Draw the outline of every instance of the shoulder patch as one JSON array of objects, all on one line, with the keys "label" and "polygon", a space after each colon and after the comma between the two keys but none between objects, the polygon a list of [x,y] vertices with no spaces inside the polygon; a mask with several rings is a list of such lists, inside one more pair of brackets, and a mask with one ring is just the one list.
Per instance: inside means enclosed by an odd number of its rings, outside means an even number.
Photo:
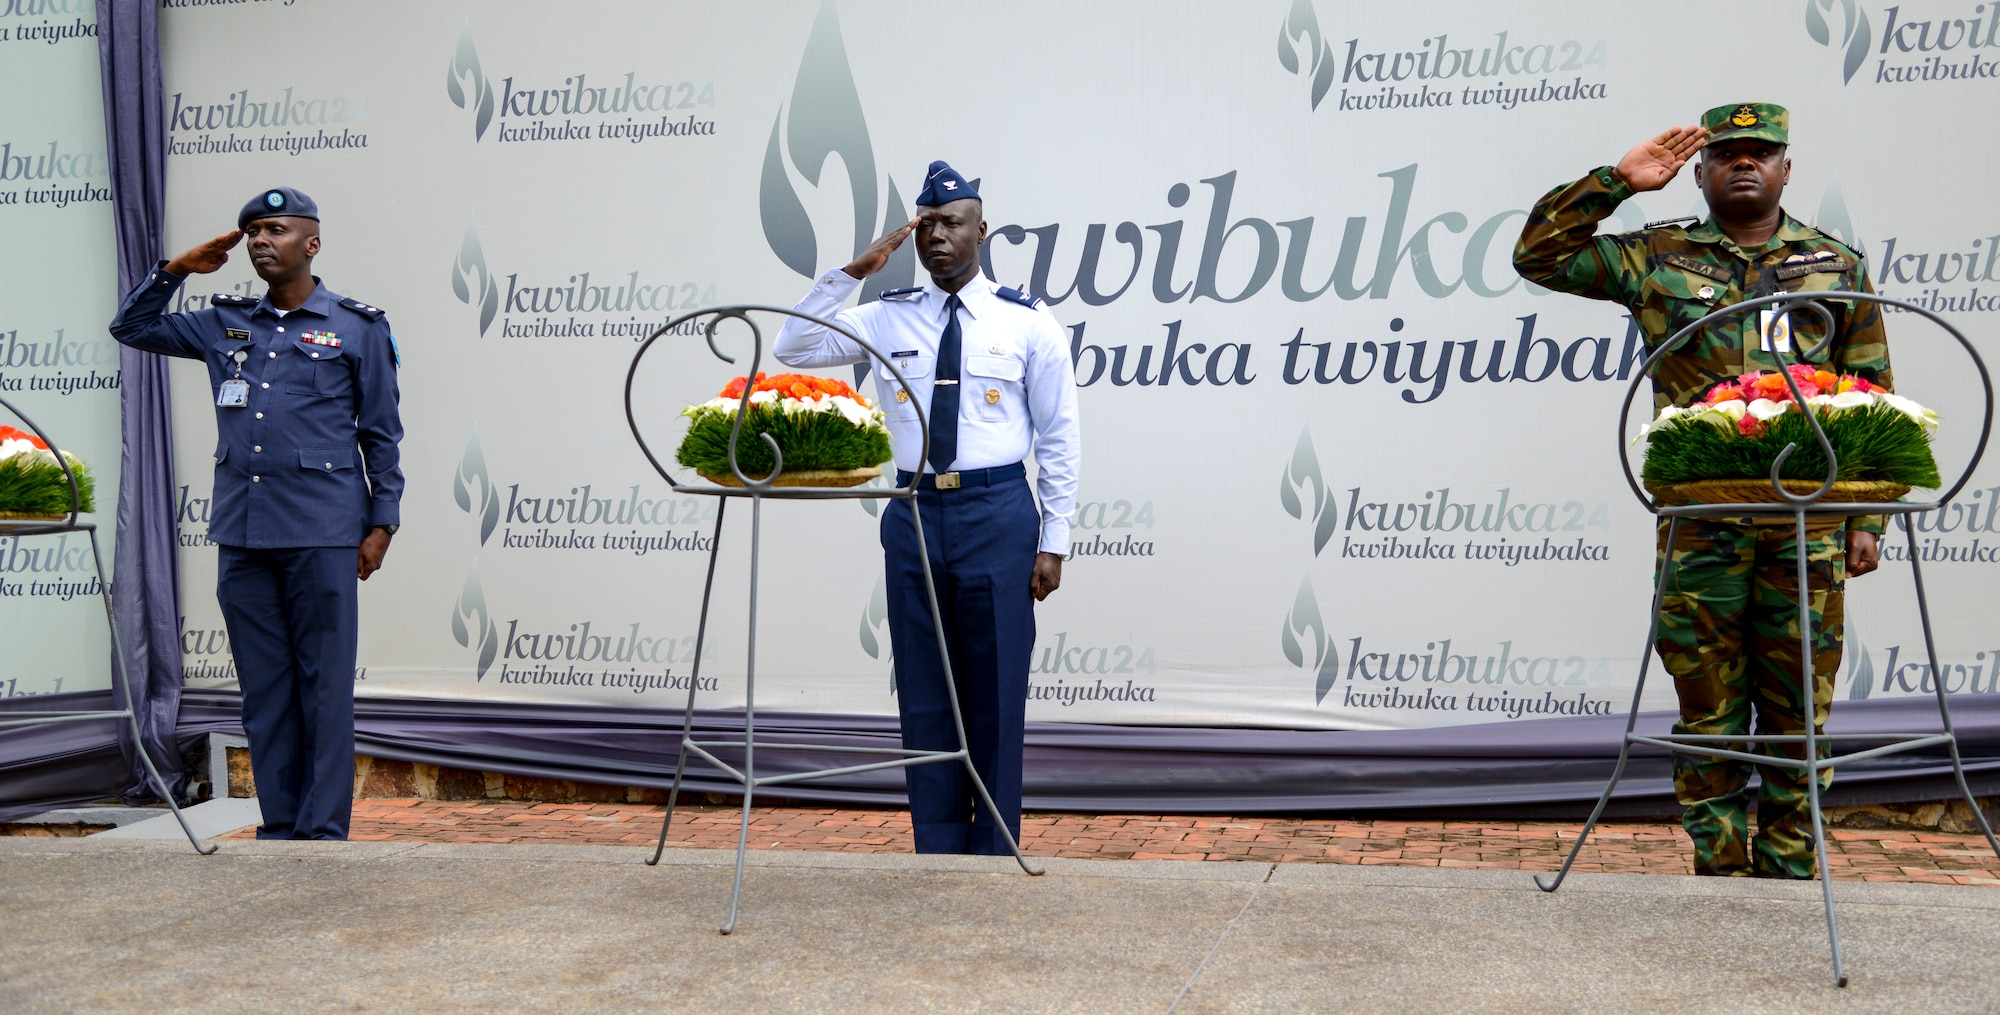
[{"label": "shoulder patch", "polygon": [[914,300],[926,290],[922,285],[883,291],[877,295],[877,299],[886,301],[903,302]]},{"label": "shoulder patch", "polygon": [[1716,281],[1727,282],[1732,280],[1732,273],[1725,267],[1708,263],[1687,254],[1676,252],[1671,252],[1663,255],[1661,259],[1663,263]]},{"label": "shoulder patch", "polygon": [[1019,290],[1006,287],[996,287],[995,294],[1001,298],[1033,309],[1043,307],[1043,302],[1040,298],[1029,295]]},{"label": "shoulder patch", "polygon": [[1831,251],[1821,251],[1830,256],[1826,258],[1797,263],[1784,264],[1777,268],[1774,273],[1778,280],[1789,280],[1816,273],[1842,273],[1853,267],[1853,262],[1840,258]]},{"label": "shoulder patch", "polygon": [[1700,216],[1689,215],[1648,222],[1644,225],[1645,230],[1679,225],[1683,223],[1690,224],[1697,224],[1702,221]]},{"label": "shoulder patch", "polygon": [[372,319],[378,319],[384,315],[386,311],[350,298],[343,297],[339,302],[341,306],[360,313]]},{"label": "shoulder patch", "polygon": [[210,302],[212,306],[223,306],[254,307],[258,301],[250,298],[234,294],[218,293],[210,296]]}]

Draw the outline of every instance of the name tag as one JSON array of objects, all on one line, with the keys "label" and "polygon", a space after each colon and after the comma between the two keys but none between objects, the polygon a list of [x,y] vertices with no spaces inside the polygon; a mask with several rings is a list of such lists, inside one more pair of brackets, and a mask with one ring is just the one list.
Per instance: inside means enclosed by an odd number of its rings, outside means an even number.
[{"label": "name tag", "polygon": [[919,350],[902,350],[898,351],[894,351],[890,353],[890,358],[894,359],[909,358],[919,355]]}]

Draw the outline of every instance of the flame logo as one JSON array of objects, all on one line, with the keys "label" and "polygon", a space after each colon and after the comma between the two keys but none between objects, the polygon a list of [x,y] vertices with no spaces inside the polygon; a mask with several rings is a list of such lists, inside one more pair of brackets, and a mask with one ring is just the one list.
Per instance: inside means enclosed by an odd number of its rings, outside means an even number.
[{"label": "flame logo", "polygon": [[[875,230],[878,177],[866,122],[847,59],[833,0],[823,0],[803,53],[789,102],[776,114],[762,169],[759,201],[761,222],[769,246],[780,261],[803,277],[812,278],[818,274],[821,252],[818,234],[800,196],[802,187],[817,191],[829,158],[838,155],[846,171],[851,189],[853,236],[851,250],[840,254],[838,244],[826,253],[843,260],[859,254],[876,238],[909,221],[909,213],[892,179],[887,181],[880,231]],[[864,282],[862,301],[873,300],[881,291],[910,285],[915,269],[913,247],[905,245],[892,256],[887,266]]]},{"label": "flame logo", "polygon": [[[1315,598],[1309,575],[1302,582],[1281,634],[1281,647],[1287,658],[1293,665],[1317,672],[1315,687],[1315,705],[1321,703],[1338,675],[1338,660]],[[1311,662],[1307,661],[1307,645],[1311,648]]]},{"label": "flame logo", "polygon": [[860,645],[868,656],[891,664],[891,694],[895,692],[893,664],[893,645],[882,628],[886,620],[886,582],[884,576],[878,575],[869,601],[861,613],[858,631]]},{"label": "flame logo", "polygon": [[[479,334],[485,334],[496,315],[499,302],[497,288],[486,263],[476,230],[476,222],[470,221],[453,265],[452,290],[460,302],[479,307],[480,314]],[[477,285],[472,284],[476,275]]]},{"label": "flame logo", "polygon": [[1310,519],[1314,525],[1314,555],[1318,555],[1330,539],[1338,520],[1338,511],[1334,509],[1310,437],[1309,428],[1302,428],[1294,453],[1281,475],[1280,502],[1289,515],[1303,520],[1307,518],[1308,501],[1300,495],[1310,488]]},{"label": "flame logo", "polygon": [[1842,191],[1839,172],[1836,168],[1828,184],[1813,223],[1814,227],[1835,236],[1858,253],[1866,256],[1859,234],[1853,225]]},{"label": "flame logo", "polygon": [[[460,508],[480,519],[480,544],[484,545],[496,527],[500,512],[497,494],[483,455],[475,426],[470,436],[464,453],[453,477],[454,500]],[[472,488],[476,482],[478,493],[476,502]]]},{"label": "flame logo", "polygon": [[[459,645],[478,650],[476,680],[482,679],[498,653],[497,629],[490,617],[475,565],[469,572],[463,589],[456,603],[452,621],[452,632]],[[468,624],[476,615],[477,621],[476,629]]]},{"label": "flame logo", "polygon": [[1333,81],[1335,64],[1330,45],[1324,39],[1310,0],[1295,0],[1282,25],[1277,49],[1279,62],[1289,73],[1300,74],[1303,66],[1299,49],[1301,45],[1312,64],[1305,71],[1312,81],[1311,106],[1315,110],[1328,92]]},{"label": "flame logo", "polygon": [[1858,629],[1851,617],[1847,621],[1844,634],[1846,643],[1850,650],[1847,654],[1849,665],[1848,677],[1850,685],[1848,700],[1867,700],[1873,692],[1875,680],[1873,663],[1865,644],[1859,637]]},{"label": "flame logo", "polygon": [[1854,0],[1805,0],[1805,20],[1807,33],[1814,41],[1823,46],[1832,45],[1830,28],[1822,12],[1832,10],[1837,3],[1841,9],[1844,20],[1840,44],[1846,47],[1843,63],[1843,84],[1849,82],[1868,56],[1872,39],[1871,31],[1866,11]]},{"label": "flame logo", "polygon": [[[457,107],[473,111],[475,115],[475,140],[481,140],[492,119],[495,105],[493,89],[482,71],[470,31],[468,19],[463,26],[453,58],[448,67],[446,86],[447,95]],[[470,92],[461,82],[462,76],[470,86]]]}]

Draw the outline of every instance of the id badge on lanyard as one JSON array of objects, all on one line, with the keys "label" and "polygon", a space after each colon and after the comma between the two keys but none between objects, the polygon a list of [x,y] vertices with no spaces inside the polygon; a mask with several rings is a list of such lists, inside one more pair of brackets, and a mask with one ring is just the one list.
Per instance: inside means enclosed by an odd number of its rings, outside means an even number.
[{"label": "id badge on lanyard", "polygon": [[238,350],[233,356],[237,371],[237,376],[224,380],[219,387],[216,403],[217,407],[244,407],[248,405],[249,382],[240,377],[240,371],[248,356],[247,351]]},{"label": "id badge on lanyard", "polygon": [[1766,353],[1778,352],[1790,355],[1793,351],[1789,327],[1788,314],[1778,313],[1767,307],[1759,311],[1760,350]]}]

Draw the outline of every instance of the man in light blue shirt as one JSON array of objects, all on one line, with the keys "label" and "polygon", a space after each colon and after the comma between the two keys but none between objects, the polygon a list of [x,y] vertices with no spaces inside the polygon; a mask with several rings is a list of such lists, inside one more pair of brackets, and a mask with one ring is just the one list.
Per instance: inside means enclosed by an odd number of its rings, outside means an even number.
[{"label": "man in light blue shirt", "polygon": [[[982,203],[973,185],[942,161],[931,163],[916,219],[879,240],[844,268],[827,272],[796,309],[840,322],[865,339],[909,380],[909,391],[874,362],[877,398],[886,415],[901,486],[920,475],[918,502],[953,672],[957,680],[971,759],[1015,838],[1019,835],[1022,745],[1029,659],[1035,635],[1033,606],[1059,587],[1079,481],[1080,439],[1076,386],[1066,331],[1036,300],[983,278],[978,253],[986,234]],[[881,522],[898,700],[906,749],[952,751],[958,746],[908,501],[890,501]],[[1005,854],[1012,852],[957,764],[905,768],[918,852]],[[773,342],[775,358],[797,368],[867,362],[867,352],[837,332],[793,318]],[[879,301],[842,311],[842,304],[913,234],[931,285],[884,292]],[[1033,451],[1040,510],[1026,482],[1025,458]],[[919,413],[933,420],[928,460],[924,459]]]}]

